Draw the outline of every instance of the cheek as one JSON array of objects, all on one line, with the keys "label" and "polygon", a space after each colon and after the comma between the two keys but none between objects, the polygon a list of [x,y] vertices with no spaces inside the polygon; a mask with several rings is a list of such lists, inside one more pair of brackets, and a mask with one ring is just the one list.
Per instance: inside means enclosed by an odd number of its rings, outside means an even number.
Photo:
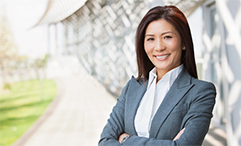
[{"label": "cheek", "polygon": [[147,55],[149,51],[149,50],[146,43],[144,45],[144,49],[146,53]]},{"label": "cheek", "polygon": [[178,40],[174,40],[169,42],[168,41],[168,45],[170,49],[170,51],[175,52],[180,52],[182,50],[181,45],[181,44]]},{"label": "cheek", "polygon": [[152,44],[150,43],[145,43],[144,45],[144,49],[147,54],[151,53],[152,49]]}]

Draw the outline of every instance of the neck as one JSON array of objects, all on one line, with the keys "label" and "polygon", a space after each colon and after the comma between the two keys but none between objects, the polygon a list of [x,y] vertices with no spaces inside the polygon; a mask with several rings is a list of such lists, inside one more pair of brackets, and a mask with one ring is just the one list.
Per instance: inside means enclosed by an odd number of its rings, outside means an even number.
[{"label": "neck", "polygon": [[179,67],[181,64],[171,69],[166,70],[160,69],[159,70],[156,68],[157,81],[155,82],[157,82],[162,79],[164,75],[175,68]]},{"label": "neck", "polygon": [[157,78],[156,83],[160,80],[162,79],[162,77],[169,71],[163,72],[165,71],[160,72],[162,71],[157,71],[156,74],[157,74]]}]

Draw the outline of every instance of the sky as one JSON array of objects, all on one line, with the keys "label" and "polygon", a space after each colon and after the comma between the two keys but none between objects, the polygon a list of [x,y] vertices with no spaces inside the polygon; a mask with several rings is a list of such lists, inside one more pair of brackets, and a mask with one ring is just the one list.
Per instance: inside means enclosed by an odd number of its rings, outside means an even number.
[{"label": "sky", "polygon": [[47,49],[47,25],[38,26],[33,28],[33,27],[40,19],[44,13],[45,10],[47,5],[48,0],[0,0],[0,1],[3,6],[5,12],[4,12],[11,26],[11,29],[14,35],[15,41],[18,47],[18,51],[19,55],[28,56],[31,58],[36,58],[44,56],[45,53],[46,55]]}]

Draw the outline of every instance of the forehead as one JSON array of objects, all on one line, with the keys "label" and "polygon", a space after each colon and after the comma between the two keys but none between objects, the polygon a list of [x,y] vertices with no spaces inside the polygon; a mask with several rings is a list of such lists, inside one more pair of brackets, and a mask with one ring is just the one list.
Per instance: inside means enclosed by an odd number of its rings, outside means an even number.
[{"label": "forehead", "polygon": [[150,22],[146,29],[146,34],[149,33],[163,33],[169,31],[175,34],[179,34],[178,32],[172,24],[167,21],[163,19],[159,19],[159,20],[152,21],[151,24]]}]

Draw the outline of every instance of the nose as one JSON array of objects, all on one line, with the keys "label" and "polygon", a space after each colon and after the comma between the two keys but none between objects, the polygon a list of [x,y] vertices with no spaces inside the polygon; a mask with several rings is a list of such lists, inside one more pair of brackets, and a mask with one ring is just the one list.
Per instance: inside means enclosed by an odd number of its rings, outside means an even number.
[{"label": "nose", "polygon": [[155,50],[157,51],[161,51],[165,50],[165,46],[163,42],[162,43],[161,39],[157,39],[157,40],[155,44]]}]

